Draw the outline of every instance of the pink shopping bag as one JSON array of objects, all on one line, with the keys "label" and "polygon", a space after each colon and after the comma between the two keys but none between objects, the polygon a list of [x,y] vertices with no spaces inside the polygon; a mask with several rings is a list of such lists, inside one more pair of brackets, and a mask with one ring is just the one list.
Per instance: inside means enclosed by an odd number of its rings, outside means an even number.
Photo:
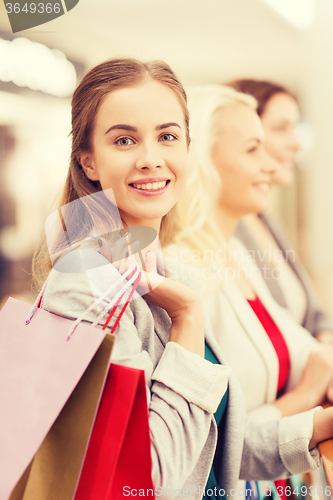
[{"label": "pink shopping bag", "polygon": [[[109,366],[113,338],[103,330],[81,321],[84,315],[95,303],[75,322],[55,315],[36,307],[30,315],[31,306],[10,297],[0,313],[0,500],[17,500],[23,498],[41,500],[69,500],[73,497]],[[105,308],[100,317],[106,314],[109,307],[115,306],[113,312],[132,282],[137,283],[138,274],[132,270],[131,281],[127,282],[115,298]],[[84,429],[84,434],[73,442],[81,448],[73,454],[74,446],[68,446],[68,439],[73,438],[73,433],[63,433],[63,428]],[[68,451],[67,463],[59,463],[54,455],[56,449],[61,450],[62,461]],[[43,459],[32,462],[39,449],[43,452]],[[88,396],[86,386],[90,384],[91,400]],[[61,476],[62,481],[56,480],[55,469]],[[81,403],[89,414],[84,411],[78,412]],[[67,400],[73,410],[69,411],[66,404]],[[33,478],[29,486],[29,477],[33,471]],[[46,439],[52,427],[51,439]],[[105,299],[106,293],[99,299]]]}]

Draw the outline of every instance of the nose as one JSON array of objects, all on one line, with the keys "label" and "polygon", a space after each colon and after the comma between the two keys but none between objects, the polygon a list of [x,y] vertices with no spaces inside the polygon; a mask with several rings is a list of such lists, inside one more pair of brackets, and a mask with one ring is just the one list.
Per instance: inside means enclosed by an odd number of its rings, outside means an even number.
[{"label": "nose", "polygon": [[262,149],[261,170],[267,174],[272,175],[274,174],[277,168],[277,163],[274,159],[265,149],[266,148],[262,148]]},{"label": "nose", "polygon": [[146,143],[142,143],[138,149],[138,156],[136,162],[136,168],[139,170],[153,170],[157,168],[161,168],[164,164],[164,161],[160,153],[160,149],[157,144],[149,142],[144,142]]},{"label": "nose", "polygon": [[289,148],[295,152],[297,152],[301,147],[301,145],[295,133],[295,131],[292,131],[290,134],[289,139],[289,143],[288,141]]}]

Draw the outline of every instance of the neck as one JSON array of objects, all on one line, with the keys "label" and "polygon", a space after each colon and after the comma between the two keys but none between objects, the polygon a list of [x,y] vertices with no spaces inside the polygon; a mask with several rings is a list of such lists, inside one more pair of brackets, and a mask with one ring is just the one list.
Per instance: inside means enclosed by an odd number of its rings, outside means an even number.
[{"label": "neck", "polygon": [[225,207],[219,206],[216,212],[216,217],[217,223],[225,239],[228,240],[231,238],[235,231],[239,221],[240,217],[237,215],[231,212],[227,209]]},{"label": "neck", "polygon": [[122,214],[120,210],[119,210],[121,217],[121,218],[125,231],[127,231],[127,226],[134,226],[151,228],[154,229],[159,235],[162,219],[140,219],[133,217],[128,216],[128,214],[124,215]]},{"label": "neck", "polygon": [[161,219],[155,220],[150,219],[146,220],[139,219],[122,215],[121,213],[124,230],[131,234],[131,247],[133,247],[135,253],[139,252],[138,254],[140,258],[137,262],[144,268],[143,262],[148,251],[153,252],[156,257],[159,244],[159,234],[161,222]]}]

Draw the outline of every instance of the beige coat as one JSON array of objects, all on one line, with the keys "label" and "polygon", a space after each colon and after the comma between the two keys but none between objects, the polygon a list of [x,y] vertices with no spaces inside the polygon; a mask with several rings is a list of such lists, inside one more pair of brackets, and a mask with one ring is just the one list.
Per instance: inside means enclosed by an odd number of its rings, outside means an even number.
[{"label": "beige coat", "polygon": [[[317,449],[308,452],[308,445],[313,432],[313,410],[289,417],[281,418],[280,412],[272,404],[276,398],[278,378],[278,360],[275,350],[259,320],[237,286],[231,280],[225,279],[224,271],[210,274],[207,269],[201,268],[190,262],[190,252],[174,245],[165,250],[165,257],[170,277],[186,283],[192,282],[196,290],[202,295],[207,322],[227,362],[231,366],[239,381],[245,396],[247,414],[249,418],[247,425],[249,429],[245,434],[245,439],[251,439],[248,434],[253,433],[253,447],[258,446],[258,457],[265,449],[265,445],[259,447],[260,429],[265,435],[266,451],[270,450],[270,442],[279,441],[279,454],[286,468],[294,474],[319,467],[319,457]],[[287,385],[287,391],[296,386],[302,374],[310,352],[318,347],[318,343],[309,332],[295,322],[290,313],[273,299],[261,274],[254,261],[250,259],[244,246],[234,238],[232,244],[235,251],[235,258],[247,276],[256,293],[284,336],[289,350],[291,365],[291,370]],[[249,479],[263,479],[263,477],[252,477]],[[242,471],[240,477],[246,478]]]}]

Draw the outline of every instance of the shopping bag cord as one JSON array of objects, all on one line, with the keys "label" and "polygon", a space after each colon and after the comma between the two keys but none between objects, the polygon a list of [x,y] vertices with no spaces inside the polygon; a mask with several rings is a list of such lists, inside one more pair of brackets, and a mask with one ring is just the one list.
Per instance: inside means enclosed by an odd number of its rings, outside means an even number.
[{"label": "shopping bag cord", "polygon": [[32,307],[30,311],[27,319],[25,322],[26,325],[29,325],[35,313],[40,306],[49,278],[47,278]]},{"label": "shopping bag cord", "polygon": [[[74,332],[78,325],[89,312],[96,306],[106,298],[112,290],[114,288],[125,278],[126,279],[132,273],[132,278],[128,281],[126,283],[118,293],[108,304],[108,308],[112,307],[117,301],[126,291],[131,284],[131,283],[135,281],[141,272],[137,264],[135,264],[127,271],[122,275],[120,279],[105,291],[97,300],[93,301],[91,305],[83,312],[79,318],[77,318],[71,327],[68,334],[67,341],[71,338]],[[95,326],[96,321],[94,321],[93,326]],[[133,276],[133,271],[135,272]]]},{"label": "shopping bag cord", "polygon": [[[120,303],[123,297],[129,289],[129,285],[133,283],[133,287],[135,283],[135,281],[139,275],[138,270],[136,267],[129,276],[128,279],[128,285],[126,286],[124,291],[124,287],[122,288],[123,294],[119,297],[117,301],[114,305],[114,309],[116,309]],[[102,321],[104,317],[110,309],[110,308],[113,304],[109,302],[110,303],[107,303],[103,310],[98,317],[94,320],[93,325],[94,327]]]},{"label": "shopping bag cord", "polygon": [[[140,281],[141,273],[141,271],[133,285],[127,300],[123,306],[123,307],[111,331],[112,335],[115,331],[119,323],[121,318],[125,311]],[[103,327],[103,330],[105,330],[109,322],[113,316],[118,306],[115,305],[109,316],[106,321]],[[122,299],[119,299],[119,303],[120,301]]]}]

